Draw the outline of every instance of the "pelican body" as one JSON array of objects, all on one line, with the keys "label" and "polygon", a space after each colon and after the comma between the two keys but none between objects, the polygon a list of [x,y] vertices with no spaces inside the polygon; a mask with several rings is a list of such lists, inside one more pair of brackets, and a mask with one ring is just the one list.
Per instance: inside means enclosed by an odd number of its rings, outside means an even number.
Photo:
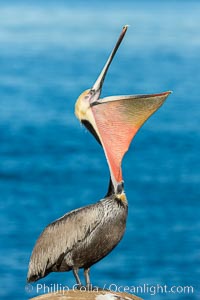
[{"label": "pelican body", "polygon": [[81,283],[78,273],[79,268],[84,268],[85,279],[87,287],[90,283],[89,274],[89,268],[108,254],[119,243],[123,236],[125,230],[128,207],[127,200],[124,191],[121,165],[124,154],[126,153],[133,138],[145,121],[159,108],[170,93],[166,92],[157,94],[143,95],[112,96],[100,99],[102,87],[107,71],[118,48],[126,32],[128,27],[124,26],[117,42],[98,78],[91,89],[87,90],[80,95],[75,106],[75,114],[80,121],[93,135],[103,148],[110,172],[110,182],[108,192],[105,198],[96,203],[70,212],[46,227],[38,239],[32,253],[29,266],[27,281],[32,282],[44,277],[51,272],[61,272],[73,270],[77,284],[81,287]]},{"label": "pelican body", "polygon": [[47,226],[39,238],[34,249],[29,266],[28,281],[31,282],[35,281],[47,275],[51,272],[60,272],[73,270],[77,284],[81,286],[81,282],[78,275],[78,268],[84,268],[85,272],[86,285],[90,284],[88,271],[90,267],[108,254],[119,242],[122,238],[125,230],[127,213],[128,208],[125,194],[123,193],[116,195],[113,194],[94,204],[74,210]]}]

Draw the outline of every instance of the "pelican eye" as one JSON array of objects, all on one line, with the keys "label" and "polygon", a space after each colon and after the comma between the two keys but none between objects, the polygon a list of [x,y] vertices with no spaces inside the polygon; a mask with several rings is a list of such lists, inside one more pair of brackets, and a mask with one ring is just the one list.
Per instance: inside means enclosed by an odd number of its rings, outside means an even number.
[{"label": "pelican eye", "polygon": [[90,94],[92,97],[95,93],[95,90],[94,89],[90,89],[89,95]]}]

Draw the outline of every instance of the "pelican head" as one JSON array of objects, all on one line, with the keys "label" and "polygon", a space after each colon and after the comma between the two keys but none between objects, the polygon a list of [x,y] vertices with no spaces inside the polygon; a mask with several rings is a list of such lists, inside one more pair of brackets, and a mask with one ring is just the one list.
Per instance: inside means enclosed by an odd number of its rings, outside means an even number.
[{"label": "pelican head", "polygon": [[109,67],[125,35],[129,25],[125,25],[122,30],[117,42],[101,72],[97,79],[91,88],[83,92],[79,97],[75,105],[75,113],[77,117],[93,135],[102,146],[103,147],[108,164],[112,183],[115,194],[119,189],[119,187],[123,182],[121,166],[122,160],[124,155],[128,149],[131,141],[139,129],[148,118],[159,108],[170,93],[169,91],[164,93],[144,95],[132,95],[112,96],[100,99],[103,83]]}]

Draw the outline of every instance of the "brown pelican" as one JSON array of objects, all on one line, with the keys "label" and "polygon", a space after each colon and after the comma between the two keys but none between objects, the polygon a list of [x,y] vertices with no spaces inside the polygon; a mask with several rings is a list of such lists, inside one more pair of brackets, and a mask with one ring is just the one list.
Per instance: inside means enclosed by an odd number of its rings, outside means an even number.
[{"label": "brown pelican", "polygon": [[158,94],[145,95],[113,96],[100,99],[101,90],[108,68],[127,30],[127,26],[124,26],[117,42],[98,78],[91,89],[87,90],[81,94],[76,103],[75,113],[78,118],[94,136],[103,147],[109,167],[111,177],[108,192],[105,198],[94,204],[71,211],[45,228],[38,239],[32,253],[29,266],[27,281],[32,282],[44,277],[51,272],[56,272],[73,271],[77,284],[81,287],[81,282],[78,273],[79,268],[83,268],[87,287],[90,285],[89,272],[89,268],[108,254],[119,242],[122,238],[125,230],[128,207],[126,197],[124,192],[121,165],[122,159],[129,146],[131,141],[138,130],[142,125],[163,103],[170,92],[166,92]]}]

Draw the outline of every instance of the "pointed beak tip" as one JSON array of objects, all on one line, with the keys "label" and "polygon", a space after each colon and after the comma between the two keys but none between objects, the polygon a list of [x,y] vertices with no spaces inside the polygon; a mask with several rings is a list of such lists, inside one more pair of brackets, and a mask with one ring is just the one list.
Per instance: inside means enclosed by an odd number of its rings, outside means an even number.
[{"label": "pointed beak tip", "polygon": [[168,96],[173,93],[173,91],[169,91],[171,90],[164,92],[163,92],[159,94],[155,94],[158,95]]},{"label": "pointed beak tip", "polygon": [[127,24],[123,26],[122,31],[122,35],[124,36],[129,26],[129,24],[128,26]]},{"label": "pointed beak tip", "polygon": [[172,91],[167,91],[164,93],[168,96],[174,92]]},{"label": "pointed beak tip", "polygon": [[127,24],[123,26],[123,29],[125,30],[129,29],[127,28],[131,26]]}]

